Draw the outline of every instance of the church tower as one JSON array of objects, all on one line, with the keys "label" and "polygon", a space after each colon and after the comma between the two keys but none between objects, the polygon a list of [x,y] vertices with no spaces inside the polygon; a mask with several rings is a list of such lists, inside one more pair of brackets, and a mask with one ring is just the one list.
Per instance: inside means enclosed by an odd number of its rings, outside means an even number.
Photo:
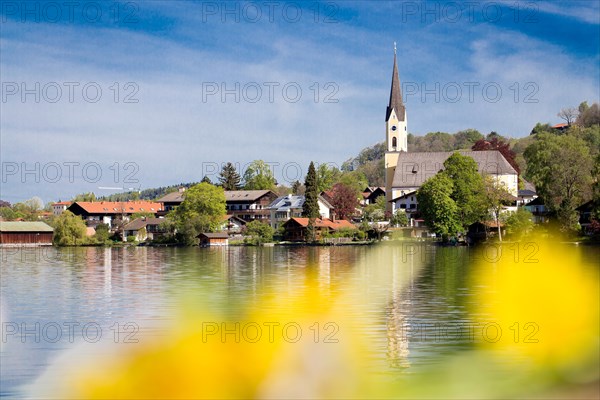
[{"label": "church tower", "polygon": [[384,162],[385,162],[385,179],[387,206],[387,211],[392,212],[392,205],[389,201],[393,199],[392,186],[394,174],[397,165],[399,154],[408,150],[407,141],[408,132],[407,131],[407,119],[406,110],[402,100],[401,87],[398,72],[396,53],[396,45],[394,42],[394,58],[391,88],[389,102],[386,112],[386,150]]}]

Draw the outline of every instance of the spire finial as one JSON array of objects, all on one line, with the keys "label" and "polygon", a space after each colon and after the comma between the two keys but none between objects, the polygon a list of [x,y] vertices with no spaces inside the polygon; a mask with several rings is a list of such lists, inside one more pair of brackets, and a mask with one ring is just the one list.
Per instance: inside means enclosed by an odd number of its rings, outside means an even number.
[{"label": "spire finial", "polygon": [[396,56],[396,43],[394,40],[394,53]]}]

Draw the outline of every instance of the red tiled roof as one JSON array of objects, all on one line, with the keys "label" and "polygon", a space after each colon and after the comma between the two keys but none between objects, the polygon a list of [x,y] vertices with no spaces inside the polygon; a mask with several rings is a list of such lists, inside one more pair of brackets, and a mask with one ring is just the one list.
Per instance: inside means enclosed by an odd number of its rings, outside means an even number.
[{"label": "red tiled roof", "polygon": [[[345,220],[338,220],[332,221],[329,219],[321,219],[315,219],[314,227],[328,227],[334,230],[345,228],[356,229],[356,226],[349,221]],[[298,217],[294,217],[289,220],[293,220],[303,227],[307,227],[309,223],[309,218]]]},{"label": "red tiled roof", "polygon": [[129,214],[147,212],[154,213],[162,209],[162,205],[160,203],[145,201],[114,202],[107,202],[103,201],[101,202],[76,202],[72,205],[78,205],[88,213],[93,214],[120,214],[124,213]]},{"label": "red tiled roof", "polygon": [[55,206],[60,205],[64,205],[68,206],[72,203],[69,201],[60,201],[62,202],[57,202],[53,204]]},{"label": "red tiled roof", "polygon": [[552,127],[552,128],[557,129],[566,127],[569,125],[566,123],[560,123],[558,124],[557,124],[553,126]]}]

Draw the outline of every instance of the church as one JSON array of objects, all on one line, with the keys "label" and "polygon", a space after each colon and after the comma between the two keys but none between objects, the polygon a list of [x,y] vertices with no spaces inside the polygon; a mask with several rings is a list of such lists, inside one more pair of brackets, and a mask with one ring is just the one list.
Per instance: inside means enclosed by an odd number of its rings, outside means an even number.
[{"label": "church", "polygon": [[[386,111],[386,150],[384,158],[386,198],[387,202],[387,211],[392,213],[399,209],[404,209],[409,213],[418,211],[418,205],[416,199],[416,192],[425,181],[443,169],[443,162],[456,151],[444,152],[408,152],[407,110],[403,102],[396,55],[396,49],[394,51],[393,71],[389,101]],[[493,176],[496,181],[504,185],[508,192],[514,196],[518,196],[518,173],[498,150],[483,151],[457,150],[461,154],[473,158],[477,164],[480,174]]]}]

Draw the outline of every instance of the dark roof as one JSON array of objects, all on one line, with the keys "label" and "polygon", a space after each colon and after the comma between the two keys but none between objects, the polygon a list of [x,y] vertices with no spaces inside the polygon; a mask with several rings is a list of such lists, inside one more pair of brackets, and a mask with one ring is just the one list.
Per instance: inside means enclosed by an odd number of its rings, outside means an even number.
[{"label": "dark roof", "polygon": [[527,206],[544,205],[546,205],[545,204],[544,200],[540,197],[537,197],[537,198],[526,204],[524,205]]},{"label": "dark roof", "polygon": [[396,53],[394,53],[394,61],[393,68],[392,83],[391,87],[390,94],[389,104],[386,111],[386,121],[388,121],[390,117],[392,110],[395,110],[397,116],[399,121],[404,121],[405,115],[405,108],[403,104],[399,77],[397,65]]},{"label": "dark roof", "polygon": [[394,202],[402,198],[414,195],[416,194],[416,191],[414,190],[410,191],[405,192],[407,193],[402,194],[391,200],[388,202]]},{"label": "dark roof", "polygon": [[519,197],[530,196],[536,196],[537,194],[536,192],[531,190],[525,189],[523,190],[518,190],[518,195]]},{"label": "dark roof", "polygon": [[[447,158],[456,152],[451,152],[400,152],[395,171],[392,186],[396,188],[411,188],[420,187],[427,180],[444,168],[443,164]],[[496,175],[505,174],[518,174],[499,151],[495,150],[482,151],[460,150],[460,154],[471,157],[477,163],[479,172]]]},{"label": "dark roof", "polygon": [[226,239],[229,237],[228,233],[224,232],[217,232],[213,233],[201,233],[196,237],[200,237],[203,236],[210,239]]},{"label": "dark roof", "polygon": [[149,225],[158,225],[166,221],[164,218],[138,218],[124,226],[123,230],[138,230]]},{"label": "dark roof", "polygon": [[226,201],[255,201],[266,195],[271,194],[275,197],[278,197],[275,193],[270,190],[239,190],[237,191],[225,191],[225,195]]},{"label": "dark roof", "polygon": [[185,192],[181,192],[177,191],[176,192],[172,192],[167,194],[156,201],[161,203],[170,202],[179,202],[179,203],[183,202]]},{"label": "dark roof", "polygon": [[53,232],[53,228],[45,223],[43,222],[26,222],[4,221],[0,221],[0,232]]}]

